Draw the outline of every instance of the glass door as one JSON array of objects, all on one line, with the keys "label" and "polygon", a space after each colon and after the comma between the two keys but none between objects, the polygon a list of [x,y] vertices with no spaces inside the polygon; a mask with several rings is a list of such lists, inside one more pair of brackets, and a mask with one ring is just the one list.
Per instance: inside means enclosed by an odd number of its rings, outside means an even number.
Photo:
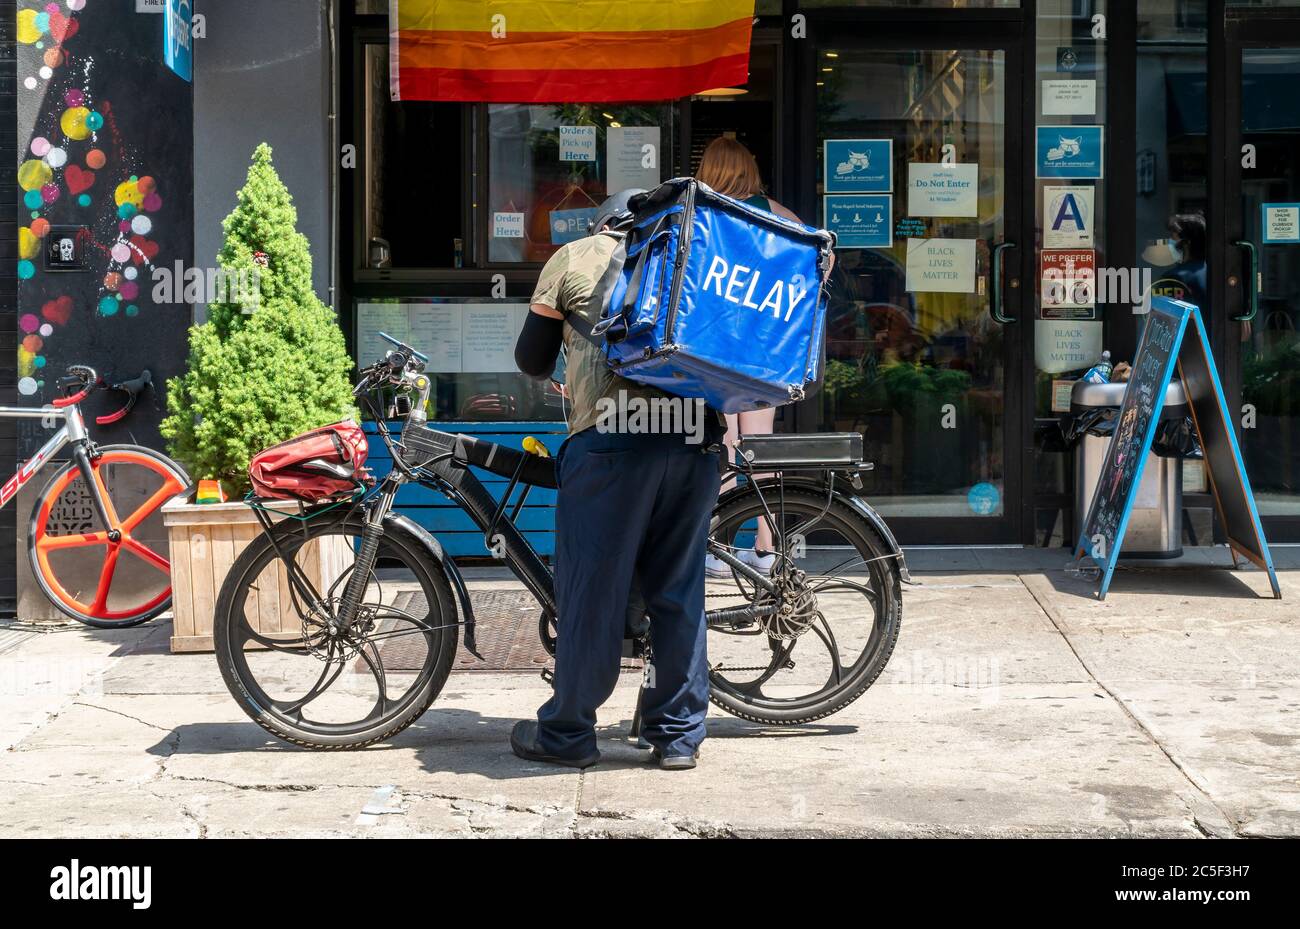
[{"label": "glass door", "polygon": [[805,174],[816,178],[808,214],[840,236],[828,317],[826,381],[814,411],[800,411],[802,429],[811,413],[818,430],[862,432],[874,469],[863,495],[883,513],[905,543],[993,544],[1021,542],[1022,345],[1029,323],[1021,320],[1023,242],[1020,235],[1023,180],[1021,70],[1017,27],[938,23],[934,20],[899,27],[876,22],[858,38],[842,25],[817,30],[811,71],[814,152],[805,145]]},{"label": "glass door", "polygon": [[1234,367],[1240,394],[1242,452],[1270,542],[1300,541],[1300,98],[1294,91],[1300,83],[1300,18],[1244,12],[1228,15],[1226,62],[1228,153],[1225,191],[1228,232],[1225,261],[1220,266],[1227,271],[1227,318],[1215,327],[1224,340],[1222,365]]}]

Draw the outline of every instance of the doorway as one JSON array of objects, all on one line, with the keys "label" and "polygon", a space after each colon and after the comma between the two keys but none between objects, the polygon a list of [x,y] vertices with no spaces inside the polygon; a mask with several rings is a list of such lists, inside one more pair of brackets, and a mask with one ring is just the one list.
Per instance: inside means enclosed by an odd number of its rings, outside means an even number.
[{"label": "doorway", "polygon": [[875,469],[864,492],[905,543],[1004,544],[1021,542],[1025,388],[1022,369],[1031,315],[1022,311],[1023,106],[1020,31],[983,20],[924,23],[828,21],[815,29],[800,77],[806,91],[798,130],[801,191],[799,212],[840,236],[830,287],[825,388],[799,411],[799,429],[862,432]]},{"label": "doorway", "polygon": [[1226,317],[1214,326],[1223,341],[1223,367],[1231,372],[1241,412],[1240,435],[1243,455],[1267,534],[1271,541],[1300,540],[1300,100],[1293,91],[1300,81],[1300,21],[1295,10],[1229,10],[1226,14],[1225,79],[1225,173],[1223,215],[1227,233],[1219,266],[1224,272]]}]

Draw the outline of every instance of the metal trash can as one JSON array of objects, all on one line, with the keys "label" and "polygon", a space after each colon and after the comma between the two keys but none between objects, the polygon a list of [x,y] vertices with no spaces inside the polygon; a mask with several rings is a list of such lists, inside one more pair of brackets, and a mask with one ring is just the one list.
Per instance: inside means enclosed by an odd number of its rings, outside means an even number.
[{"label": "metal trash can", "polygon": [[[1175,558],[1182,555],[1182,458],[1160,456],[1149,452],[1122,544],[1121,558]],[[1086,431],[1075,450],[1075,525],[1081,528],[1085,523],[1113,435],[1093,435]],[[1118,411],[1122,403],[1127,383],[1094,384],[1079,380],[1072,389],[1071,413],[1079,413],[1090,409],[1111,408]],[[1167,388],[1161,420],[1182,419],[1190,414],[1181,382],[1173,379]]]}]

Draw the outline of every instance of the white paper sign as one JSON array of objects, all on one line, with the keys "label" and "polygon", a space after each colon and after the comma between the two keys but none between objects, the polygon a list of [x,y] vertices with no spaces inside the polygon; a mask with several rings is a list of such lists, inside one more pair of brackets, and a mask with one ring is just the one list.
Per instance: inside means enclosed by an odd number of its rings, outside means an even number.
[{"label": "white paper sign", "polygon": [[166,12],[167,6],[166,0],[135,0],[135,13],[162,13]]},{"label": "white paper sign", "polygon": [[593,162],[597,161],[596,140],[596,126],[560,126],[559,131],[559,161],[564,162]]},{"label": "white paper sign", "polygon": [[660,155],[660,127],[647,127],[612,127],[607,130],[607,192],[613,194],[630,188],[653,189],[661,182]]},{"label": "white paper sign", "polygon": [[514,359],[514,347],[517,340],[521,317],[515,305],[463,305],[462,309],[462,358],[461,371],[467,373],[493,373],[512,372],[517,370]]},{"label": "white paper sign", "polygon": [[513,352],[529,308],[528,304],[400,304],[362,303],[358,305],[357,324],[358,363],[367,365],[383,358],[391,346],[378,336],[381,331],[409,344],[431,357],[426,369],[432,374],[482,373],[517,373]]},{"label": "white paper sign", "polygon": [[1051,79],[1042,81],[1042,111],[1045,116],[1095,116],[1097,105],[1097,82],[1093,80],[1065,80]]},{"label": "white paper sign", "polygon": [[461,372],[463,365],[462,339],[463,335],[463,306],[448,304],[422,304],[410,306],[409,319],[410,345],[431,357],[426,369],[434,373],[446,373]]},{"label": "white paper sign", "polygon": [[408,307],[404,304],[380,303],[359,303],[357,311],[357,359],[359,366],[365,367],[383,359],[392,346],[381,338],[379,333],[383,332],[401,341],[409,343]]},{"label": "white paper sign", "polygon": [[956,164],[912,163],[908,165],[909,183],[908,215],[934,217],[978,217],[978,164]]},{"label": "white paper sign", "polygon": [[1037,369],[1052,374],[1085,369],[1096,363],[1101,355],[1104,323],[1099,321],[1040,320],[1035,322],[1035,354]]},{"label": "white paper sign", "polygon": [[1077,186],[1057,187],[1049,186],[1044,188],[1043,215],[1043,249],[1054,249],[1091,248],[1093,244],[1094,199],[1094,188],[1090,186]]},{"label": "white paper sign", "polygon": [[525,214],[513,212],[493,212],[493,238],[524,238],[524,226]]},{"label": "white paper sign", "polygon": [[906,290],[912,292],[973,293],[976,288],[976,241],[957,239],[907,239]]}]

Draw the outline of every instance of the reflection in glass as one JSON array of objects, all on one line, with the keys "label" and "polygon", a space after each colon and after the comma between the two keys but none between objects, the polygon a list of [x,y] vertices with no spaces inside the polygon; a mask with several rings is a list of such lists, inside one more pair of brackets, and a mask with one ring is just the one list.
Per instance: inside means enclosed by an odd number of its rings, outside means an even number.
[{"label": "reflection in glass", "polygon": [[[867,493],[883,512],[911,516],[997,516],[1003,513],[1003,435],[1004,393],[1003,330],[991,320],[985,286],[990,245],[1003,239],[1005,54],[998,51],[925,50],[907,51],[823,51],[819,60],[818,104],[819,154],[826,139],[892,139],[893,210],[894,244],[886,248],[840,248],[830,285],[825,388],[822,395],[822,428],[838,431],[863,431],[875,468]],[[927,216],[938,210],[908,203],[909,165],[937,166],[947,150],[962,165],[978,165],[974,216]],[[922,292],[909,287],[907,263],[909,241],[916,247],[919,239],[952,239],[974,244],[976,273],[963,279],[965,293]]]}]

